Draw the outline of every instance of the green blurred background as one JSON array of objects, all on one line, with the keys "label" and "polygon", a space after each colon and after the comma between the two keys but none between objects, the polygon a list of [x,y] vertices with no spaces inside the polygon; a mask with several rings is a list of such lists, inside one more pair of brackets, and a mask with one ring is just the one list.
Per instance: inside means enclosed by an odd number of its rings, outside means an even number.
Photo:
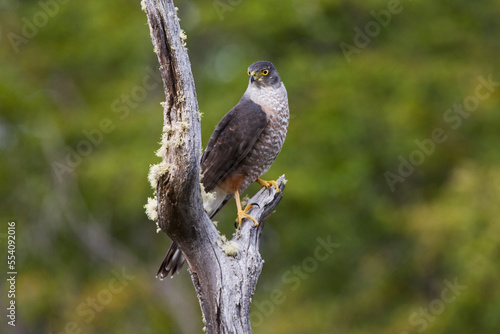
[{"label": "green blurred background", "polygon": [[[288,90],[291,115],[289,131],[283,151],[265,178],[271,179],[285,173],[289,181],[283,200],[263,231],[261,252],[265,262],[252,307],[253,333],[397,333],[498,333],[500,329],[500,223],[500,85],[500,1],[443,0],[439,1],[218,1],[176,1],[185,31],[200,105],[204,144],[222,116],[237,102],[247,86],[246,66],[260,59],[274,62]],[[156,233],[154,223],[147,220],[143,206],[153,193],[147,181],[148,166],[161,160],[154,154],[161,136],[163,90],[144,12],[138,1],[22,1],[0,1],[0,148],[2,277],[7,271],[7,222],[15,220],[17,240],[16,327],[2,325],[10,333],[200,333],[203,326],[199,306],[187,271],[160,283],[154,276],[170,241],[166,235]],[[231,234],[235,211],[233,202],[217,218],[224,233]],[[7,313],[7,286],[2,278],[1,308]]]}]

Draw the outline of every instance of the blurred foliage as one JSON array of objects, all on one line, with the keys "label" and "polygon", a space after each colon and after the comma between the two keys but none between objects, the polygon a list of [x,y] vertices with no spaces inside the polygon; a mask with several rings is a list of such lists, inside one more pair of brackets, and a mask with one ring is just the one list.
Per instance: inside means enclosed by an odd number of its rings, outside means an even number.
[{"label": "blurred foliage", "polygon": [[[176,1],[185,31],[201,110],[204,143],[219,120],[239,99],[246,87],[246,67],[256,60],[270,60],[276,65],[288,90],[291,113],[289,133],[283,151],[265,178],[275,178],[285,172],[289,181],[283,201],[265,227],[261,251],[266,263],[255,294],[252,318],[255,333],[498,333],[500,326],[500,288],[498,282],[500,226],[500,125],[500,57],[500,4],[496,1],[343,1],[214,1]],[[144,215],[143,205],[152,193],[146,178],[149,166],[160,161],[154,154],[161,135],[163,91],[144,13],[138,1],[4,1],[0,5],[0,176],[2,181],[0,210],[2,255],[6,256],[6,222],[15,220],[17,235],[17,326],[8,333],[200,333],[202,324],[199,307],[187,272],[162,283],[153,278],[169,242]],[[234,203],[217,217],[225,233],[232,233]],[[468,112],[447,111],[468,102]],[[341,48],[343,42],[357,50],[346,55]],[[73,167],[65,169],[54,163],[64,163],[69,155]],[[433,140],[435,129],[444,131],[440,143]],[[316,249],[326,242],[336,243],[335,249]],[[7,306],[6,289],[2,290],[1,306]],[[489,77],[494,82],[487,87],[483,84]]]}]

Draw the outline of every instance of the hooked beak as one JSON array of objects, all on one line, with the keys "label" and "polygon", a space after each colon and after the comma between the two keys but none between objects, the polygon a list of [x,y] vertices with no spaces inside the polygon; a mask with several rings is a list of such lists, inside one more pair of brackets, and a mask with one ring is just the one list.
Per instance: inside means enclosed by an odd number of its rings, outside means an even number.
[{"label": "hooked beak", "polygon": [[260,79],[261,77],[259,72],[252,71],[250,74],[250,82],[253,83],[255,81]]}]

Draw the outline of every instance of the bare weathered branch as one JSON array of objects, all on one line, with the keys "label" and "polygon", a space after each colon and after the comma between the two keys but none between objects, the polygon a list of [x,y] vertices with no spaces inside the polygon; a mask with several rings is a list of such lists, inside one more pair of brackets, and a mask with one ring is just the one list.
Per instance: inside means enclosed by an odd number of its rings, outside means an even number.
[{"label": "bare weathered branch", "polygon": [[194,82],[189,59],[185,45],[185,34],[180,28],[175,8],[171,0],[143,0],[142,5],[147,14],[154,49],[157,54],[166,97],[164,108],[164,129],[162,141],[163,162],[152,169],[150,177],[156,188],[159,227],[176,242],[186,258],[194,285],[201,306],[207,333],[250,333],[250,308],[251,300],[263,263],[258,250],[260,235],[266,218],[274,209],[281,199],[285,182],[284,175],[277,181],[281,191],[277,193],[273,187],[259,191],[250,201],[255,206],[248,212],[261,223],[256,228],[249,219],[244,220],[241,230],[237,232],[231,241],[223,240],[203,209],[199,181],[201,135],[198,106]]}]

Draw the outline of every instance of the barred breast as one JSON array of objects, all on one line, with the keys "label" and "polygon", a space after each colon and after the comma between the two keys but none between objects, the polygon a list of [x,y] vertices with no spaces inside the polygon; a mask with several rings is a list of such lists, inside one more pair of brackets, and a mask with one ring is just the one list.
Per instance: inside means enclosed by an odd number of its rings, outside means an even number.
[{"label": "barred breast", "polygon": [[287,93],[285,86],[282,82],[279,88],[269,87],[248,89],[249,97],[254,102],[262,107],[268,118],[268,124],[245,159],[242,164],[242,169],[246,174],[244,181],[240,188],[240,192],[242,192],[259,177],[268,171],[274,161],[281,150],[286,136],[289,119],[289,111]]}]

